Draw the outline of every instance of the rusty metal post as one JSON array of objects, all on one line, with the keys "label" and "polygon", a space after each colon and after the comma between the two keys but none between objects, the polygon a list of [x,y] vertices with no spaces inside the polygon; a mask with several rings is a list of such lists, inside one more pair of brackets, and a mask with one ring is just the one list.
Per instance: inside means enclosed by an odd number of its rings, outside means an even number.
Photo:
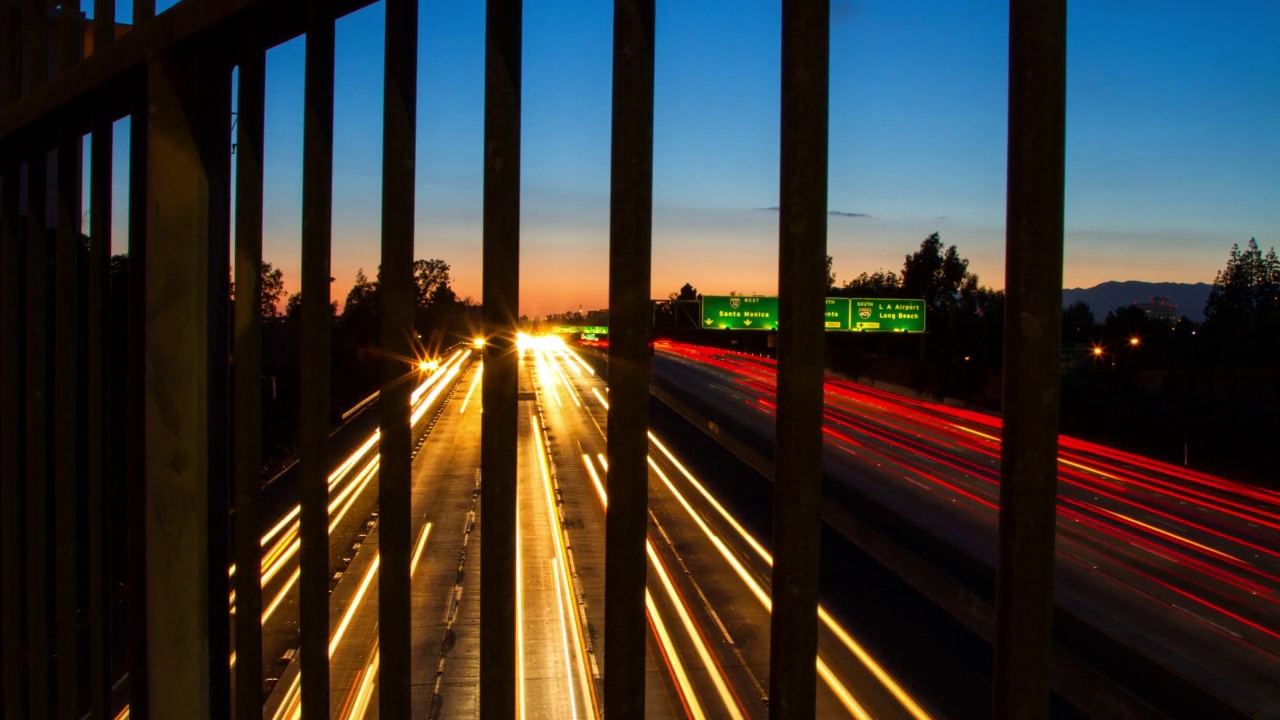
[{"label": "rusty metal post", "polygon": [[409,409],[410,377],[407,360],[411,358],[415,298],[413,272],[417,79],[418,0],[386,0],[382,186],[381,313],[382,384],[379,406],[381,427],[379,484],[381,565],[379,572],[379,644],[381,656],[378,706],[383,717],[408,719],[410,712],[410,588],[411,434]]},{"label": "rusty metal post", "polygon": [[328,503],[331,321],[330,312],[330,262],[332,215],[334,73],[335,22],[328,2],[312,2],[307,5],[304,115],[302,265],[302,340],[299,450],[300,488],[300,617],[301,707],[306,716],[324,718],[330,715],[328,647],[329,639],[328,600]]},{"label": "rusty metal post", "polygon": [[207,47],[161,53],[147,64],[147,245],[145,321],[145,514],[148,549],[146,560],[148,711],[155,717],[206,718],[225,714],[225,689],[216,697],[227,671],[226,624],[226,336],[230,74],[217,50]]},{"label": "rusty metal post", "polygon": [[517,447],[517,412],[518,364],[515,332],[519,298],[520,140],[522,25],[522,0],[490,0],[486,6],[485,128],[483,224],[482,319],[485,338],[482,390],[481,583],[480,654],[481,720],[506,720],[515,716],[515,562]]},{"label": "rusty metal post", "polygon": [[26,352],[24,389],[25,405],[25,462],[27,637],[28,711],[30,717],[47,717],[50,695],[48,633],[48,608],[49,588],[47,582],[48,549],[46,540],[48,479],[48,376],[47,371],[48,317],[47,298],[48,270],[47,245],[45,237],[46,211],[47,153],[40,151],[32,154],[28,162],[27,177],[27,203]]},{"label": "rusty metal post", "polygon": [[609,298],[611,332],[608,354],[609,403],[607,445],[610,464],[607,479],[610,504],[606,515],[605,640],[604,704],[606,717],[643,719],[645,712],[645,674],[647,625],[645,607],[647,505],[648,495],[647,437],[650,369],[650,312],[655,0],[616,0],[614,12]]},{"label": "rusty metal post", "polygon": [[80,469],[78,448],[82,424],[79,418],[78,270],[80,249],[81,163],[82,146],[79,134],[62,131],[57,153],[56,190],[54,328],[53,349],[54,429],[53,441],[54,481],[54,512],[56,680],[54,698],[56,717],[71,720],[76,717],[78,657],[76,619],[78,607],[77,558],[78,532],[75,499]]},{"label": "rusty metal post", "polygon": [[235,675],[235,717],[261,717],[264,699],[263,688],[260,511],[262,439],[262,315],[260,311],[262,284],[263,191],[263,152],[265,85],[265,49],[251,36],[241,46],[238,85],[235,245],[235,263],[237,298],[234,310],[234,400],[233,439],[235,516],[234,541],[236,610],[234,628],[236,660]]},{"label": "rusty metal post", "polygon": [[111,476],[111,460],[117,453],[107,440],[107,430],[116,415],[108,405],[108,345],[110,316],[107,309],[108,276],[111,247],[111,210],[113,139],[112,121],[108,118],[95,123],[91,143],[90,176],[90,233],[87,315],[88,412],[86,416],[88,512],[87,530],[89,627],[88,646],[89,660],[88,697],[91,720],[109,717],[111,696],[110,655],[112,622],[109,611],[111,594],[109,494],[105,486]]},{"label": "rusty metal post", "polygon": [[1066,0],[1011,0],[1010,17],[1007,232],[999,553],[996,595],[997,617],[992,717],[1045,717],[1048,712],[1056,521],[1057,436],[1059,423],[1064,184],[1066,65]]},{"label": "rusty metal post", "polygon": [[828,133],[829,0],[784,0],[782,15],[782,67],[779,244],[778,401],[776,428],[777,449],[773,501],[773,556],[770,649],[769,712],[771,719],[813,717],[815,708],[822,447],[825,267],[827,203]]}]

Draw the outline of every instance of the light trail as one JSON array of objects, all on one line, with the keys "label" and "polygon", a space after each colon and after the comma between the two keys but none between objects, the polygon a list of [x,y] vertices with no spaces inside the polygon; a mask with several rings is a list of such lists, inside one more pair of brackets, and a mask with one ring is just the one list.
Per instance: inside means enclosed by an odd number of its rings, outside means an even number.
[{"label": "light trail", "polygon": [[[925,720],[930,717],[924,710],[878,662],[820,605],[818,613],[819,619],[907,711],[916,720]],[[688,502],[650,455],[647,460],[651,468],[671,491],[682,507],[766,610],[772,612],[771,598],[716,533],[712,531],[700,515]],[[772,555],[726,510],[653,433],[649,432],[648,437],[659,450],[713,508],[768,565],[772,568]],[[865,711],[854,701],[853,696],[819,656],[816,661],[820,676],[849,712],[856,717],[865,717]],[[597,492],[607,508],[607,497],[597,481]],[[592,391],[607,410],[608,404],[594,386]],[[588,458],[584,455],[589,473],[596,479]],[[608,466],[606,458],[602,454],[599,459],[607,472]]]},{"label": "light trail", "polygon": [[[1091,573],[1103,575],[1147,602],[1183,606],[1188,599],[1197,605],[1186,614],[1216,631],[1225,631],[1260,647],[1275,648],[1271,638],[1249,637],[1253,630],[1272,636],[1274,604],[1278,606],[1275,533],[1280,530],[1280,492],[1256,487],[1064,435],[1058,435],[1059,534],[1075,542],[1058,545],[1063,558]],[[883,460],[884,469],[922,487],[934,490],[995,528],[1002,422],[997,416],[905,398],[849,382],[826,379],[827,439],[840,449],[859,448],[852,456],[870,466],[874,457]],[[732,394],[750,398],[748,406],[763,412],[776,392],[776,363],[728,352],[676,346],[663,347],[671,361],[726,373],[723,385],[711,384]],[[851,434],[832,431],[835,424],[850,429]],[[868,439],[861,444],[849,434]]]},{"label": "light trail", "polygon": [[[918,720],[926,720],[930,717],[887,671],[823,608],[820,604],[818,610],[819,619],[903,707],[910,715]],[[771,598],[731,551],[719,536],[715,534],[650,456],[648,460],[650,466],[673,494],[677,500],[768,612],[772,612]],[[772,557],[760,545],[749,540],[750,535],[735,521],[730,523],[758,553],[767,564],[772,568]],[[827,684],[837,696],[849,692],[832,672],[823,678],[830,677],[836,685]],[[701,488],[701,484],[681,464],[673,463],[695,487]],[[717,502],[714,506],[723,515],[729,515]],[[823,662],[819,657],[818,661],[820,668]]]},{"label": "light trail", "polygon": [[[353,686],[354,696],[349,695],[346,702],[350,712],[340,713],[340,717],[355,719],[365,717],[372,698],[372,693],[380,664],[380,646],[376,638],[370,659],[365,668],[357,673],[358,683]],[[432,526],[432,522],[426,522],[420,532],[411,560],[410,573],[411,580],[416,573],[420,558],[425,548]]]},{"label": "light trail", "polygon": [[680,696],[688,715],[695,720],[705,720],[706,716],[702,708],[692,684],[676,650],[651,594],[646,587],[645,601],[648,618],[671,674],[675,678]]},{"label": "light trail", "polygon": [[722,669],[710,653],[701,634],[696,627],[682,599],[674,586],[651,541],[646,540],[646,549],[650,564],[654,569],[670,601],[675,608],[680,621],[690,639],[693,643],[698,656],[710,676],[722,703],[732,720],[743,720],[743,715],[736,697],[729,689]]},{"label": "light trail", "polygon": [[[549,468],[546,449],[537,415],[531,415],[530,421],[543,482],[548,513],[551,519],[556,553],[554,562],[558,569],[556,575],[557,595],[561,597],[558,606],[563,621],[565,599],[575,597],[568,570],[567,551],[564,544],[563,530],[555,503],[554,490]],[[585,691],[590,690],[586,705],[590,708],[594,717],[599,715],[593,686],[586,669],[585,643],[577,614],[572,606],[569,613],[575,618],[574,648],[578,661],[577,668],[581,687]],[[577,710],[573,687],[573,667],[569,664],[568,645],[566,641],[566,666],[571,704]]]},{"label": "light trail", "polygon": [[460,414],[465,413],[467,407],[480,381],[484,369],[483,362],[481,362],[478,367],[477,372],[467,392],[459,411]]},{"label": "light trail", "polygon": [[523,561],[521,535],[519,531],[520,523],[519,503],[517,501],[515,511],[515,526],[517,530],[515,534],[515,584],[516,594],[515,613],[517,658],[516,681],[518,720],[522,720],[527,717],[526,708],[525,674],[525,654],[523,608],[524,604],[523,593],[523,572],[522,567]]}]

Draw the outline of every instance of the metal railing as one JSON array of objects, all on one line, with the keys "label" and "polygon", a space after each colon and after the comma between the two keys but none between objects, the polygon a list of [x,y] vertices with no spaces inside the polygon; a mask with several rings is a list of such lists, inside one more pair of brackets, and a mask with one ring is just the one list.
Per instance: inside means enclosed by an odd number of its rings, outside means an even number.
[{"label": "metal railing", "polygon": [[[4,717],[112,717],[112,623],[105,543],[109,476],[127,477],[127,700],[133,717],[251,717],[263,706],[259,582],[250,571],[236,574],[235,684],[228,666],[228,565],[258,566],[261,326],[257,311],[262,251],[263,118],[266,48],[306,33],[304,154],[300,466],[302,707],[309,718],[329,715],[326,497],[335,19],[369,0],[186,0],[156,17],[153,0],[133,2],[134,27],[117,40],[113,23],[94,23],[92,56],[83,59],[80,0],[53,5],[45,0],[3,0],[0,46],[0,540]],[[1038,717],[1048,712],[1062,239],[1066,0],[1011,0],[1004,429],[993,716]],[[814,710],[822,434],[822,283],[826,245],[829,3],[825,0],[783,0],[779,266],[780,317],[770,717],[809,717]],[[611,719],[644,716],[644,609],[654,82],[655,0],[615,0],[609,298],[611,319],[604,709]],[[522,0],[488,0],[486,43],[483,238],[484,408],[482,423],[481,716],[507,719],[515,714],[515,514]],[[406,384],[393,358],[410,356],[418,0],[386,0],[381,263],[383,381],[381,411],[380,709],[387,718],[409,715],[409,422]],[[111,327],[105,312],[111,209],[112,122],[130,116],[128,326]],[[123,402],[107,391],[107,338],[128,334]],[[88,250],[79,248],[81,138],[91,134]],[[233,191],[236,281],[242,301],[229,319],[227,277]],[[229,161],[232,68],[239,71],[236,175]],[[73,513],[83,487],[88,520],[83,537]],[[77,634],[80,593],[87,599],[87,641]],[[126,423],[124,447],[109,443],[109,425]],[[114,0],[94,0],[96,17],[114,17]],[[77,689],[83,660],[89,687]]]}]

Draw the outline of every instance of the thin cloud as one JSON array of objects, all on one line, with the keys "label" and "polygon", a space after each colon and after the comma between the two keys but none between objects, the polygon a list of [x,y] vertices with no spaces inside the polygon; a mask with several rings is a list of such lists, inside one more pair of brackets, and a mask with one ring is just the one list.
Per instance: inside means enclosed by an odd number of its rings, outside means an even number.
[{"label": "thin cloud", "polygon": [[[872,216],[865,213],[836,210],[829,210],[827,214],[830,216],[853,218],[872,218]],[[755,210],[777,212],[781,209],[777,206],[755,208]]]}]

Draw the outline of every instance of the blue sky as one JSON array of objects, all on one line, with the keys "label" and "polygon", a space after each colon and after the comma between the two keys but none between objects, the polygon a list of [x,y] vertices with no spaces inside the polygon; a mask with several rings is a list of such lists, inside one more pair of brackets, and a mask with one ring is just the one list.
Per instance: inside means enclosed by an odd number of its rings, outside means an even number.
[{"label": "blue sky", "polygon": [[[1089,286],[1105,280],[1212,281],[1233,242],[1280,244],[1280,42],[1280,4],[1264,0],[1070,1],[1065,286]],[[879,268],[899,270],[903,256],[934,230],[959,247],[986,284],[1003,287],[1008,3],[982,0],[832,0],[829,207],[869,217],[830,217],[829,246],[840,281]],[[779,0],[659,1],[657,18],[653,296],[662,297],[688,280],[705,293],[776,291],[776,213],[762,209],[777,205],[780,20]],[[606,305],[612,2],[525,1],[522,179],[522,311],[533,314]],[[479,297],[483,137],[483,2],[422,2],[416,255],[449,261],[459,294]],[[371,273],[378,259],[383,9],[381,2],[338,21],[334,247],[335,298],[344,296],[358,266]],[[268,52],[266,258],[282,266],[292,287],[299,265],[302,88],[305,38]]]}]

